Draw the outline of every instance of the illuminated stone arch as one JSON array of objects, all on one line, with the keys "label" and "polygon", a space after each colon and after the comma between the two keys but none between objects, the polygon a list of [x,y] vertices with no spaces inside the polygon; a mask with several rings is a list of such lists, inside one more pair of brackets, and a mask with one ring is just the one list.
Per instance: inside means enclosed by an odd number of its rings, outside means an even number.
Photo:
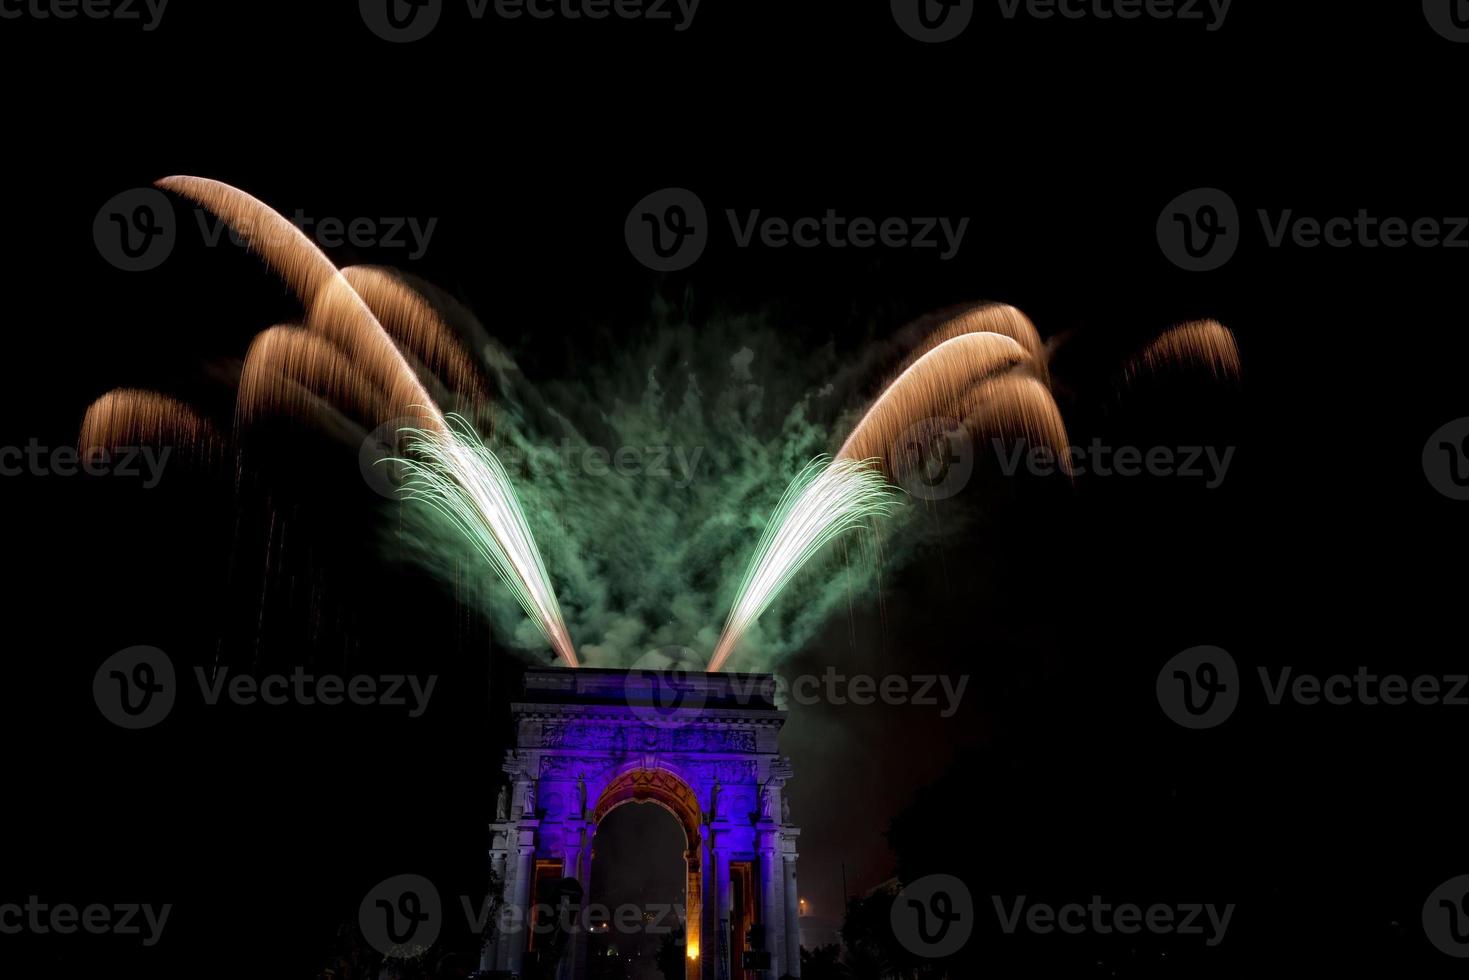
[{"label": "illuminated stone arch", "polygon": [[621,770],[602,790],[591,815],[592,823],[598,827],[611,812],[625,805],[656,805],[671,813],[684,832],[686,877],[685,894],[685,945],[688,968],[687,980],[695,980],[702,975],[699,969],[703,884],[702,838],[703,814],[696,793],[686,780],[671,770],[663,768],[645,768],[641,763],[632,763]]},{"label": "illuminated stone arch", "polygon": [[[778,736],[786,714],[774,704],[772,679],[765,675],[723,673],[684,675],[672,707],[650,690],[647,673],[610,670],[545,668],[526,672],[524,700],[512,704],[516,740],[502,767],[510,780],[500,793],[491,833],[490,859],[508,921],[523,923],[535,903],[539,883],[550,877],[575,879],[589,898],[592,843],[598,825],[612,811],[629,803],[658,805],[672,814],[685,832],[687,883],[685,927],[687,980],[753,980],[757,973],[742,969],[741,954],[762,931],[771,976],[800,976],[795,867],[799,829],[789,823],[783,785],[792,776],[788,759],[778,754]],[[536,939],[524,929],[502,930],[486,948],[481,968],[519,973]],[[560,960],[556,975],[564,980],[579,980],[586,972],[586,933],[578,929]]]},{"label": "illuminated stone arch", "polygon": [[700,841],[703,814],[695,792],[686,780],[674,771],[664,768],[649,769],[635,763],[625,768],[610,781],[600,794],[592,814],[593,822],[598,825],[613,810],[628,803],[650,803],[660,806],[672,814],[684,830],[687,848],[696,849]]}]

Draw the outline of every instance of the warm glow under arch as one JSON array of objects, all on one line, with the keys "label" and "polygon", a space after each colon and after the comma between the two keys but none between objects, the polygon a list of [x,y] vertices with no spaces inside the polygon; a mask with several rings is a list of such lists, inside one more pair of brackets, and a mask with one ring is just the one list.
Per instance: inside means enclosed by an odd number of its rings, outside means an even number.
[{"label": "warm glow under arch", "polygon": [[676,774],[666,769],[637,767],[616,776],[601,793],[590,817],[597,827],[612,811],[629,804],[651,804],[659,806],[671,813],[683,829],[686,843],[686,951],[689,980],[699,980],[699,967],[703,882],[700,854],[702,815],[697,797],[690,785]]}]

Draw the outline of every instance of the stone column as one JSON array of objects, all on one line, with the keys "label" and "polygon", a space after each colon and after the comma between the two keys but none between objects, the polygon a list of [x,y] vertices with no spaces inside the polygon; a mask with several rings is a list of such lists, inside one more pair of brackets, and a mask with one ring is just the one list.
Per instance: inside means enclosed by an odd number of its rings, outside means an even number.
[{"label": "stone column", "polygon": [[564,976],[573,980],[583,975],[586,943],[587,938],[581,913],[587,903],[586,883],[583,879],[584,847],[581,830],[573,830],[568,826],[563,863],[563,876],[577,880],[584,887],[581,906],[573,923],[575,930],[569,938],[564,967]]},{"label": "stone column", "polygon": [[687,877],[685,919],[686,961],[686,980],[701,980],[702,957],[689,958],[686,953],[690,949],[699,950],[703,918],[703,877],[701,873],[702,842],[695,839],[685,853]]},{"label": "stone column", "polygon": [[716,907],[717,921],[714,948],[713,952],[717,956],[715,976],[716,980],[730,980],[729,966],[731,954],[730,939],[730,912],[731,902],[730,857],[727,848],[717,843],[714,850],[716,889]]},{"label": "stone column", "polygon": [[801,973],[800,961],[799,902],[796,869],[797,854],[793,851],[788,851],[784,856],[785,878],[785,923],[786,957],[785,972],[793,977],[800,977]]},{"label": "stone column", "polygon": [[530,920],[529,915],[530,893],[534,868],[535,847],[533,830],[521,830],[513,891],[516,914],[507,920],[513,931],[503,939],[507,940],[502,944],[507,950],[506,969],[513,974],[521,974]]},{"label": "stone column", "polygon": [[509,829],[502,821],[491,825],[492,844],[490,851],[491,882],[497,882],[490,893],[486,895],[485,907],[496,920],[485,924],[495,926],[493,942],[485,945],[481,952],[480,970],[487,971],[498,969],[500,947],[502,943],[497,928],[503,905],[508,893],[506,889],[507,853]]},{"label": "stone column", "polygon": [[768,977],[777,978],[783,974],[782,966],[784,950],[780,941],[785,931],[776,924],[783,924],[786,910],[778,907],[776,898],[777,882],[781,875],[784,864],[778,866],[777,835],[774,828],[760,831],[759,872],[760,902],[757,922],[764,932],[764,949],[769,952],[771,959]]},{"label": "stone column", "polygon": [[700,974],[702,980],[716,980],[717,976],[718,878],[712,841],[714,832],[711,827],[702,844],[702,857],[701,872],[703,888],[701,905]]},{"label": "stone column", "polygon": [[[595,825],[589,821],[584,825],[578,879],[582,887],[584,910],[590,903],[591,867]],[[579,934],[576,948],[578,969],[574,976],[575,980],[581,980],[587,974],[589,937],[584,928]]]}]

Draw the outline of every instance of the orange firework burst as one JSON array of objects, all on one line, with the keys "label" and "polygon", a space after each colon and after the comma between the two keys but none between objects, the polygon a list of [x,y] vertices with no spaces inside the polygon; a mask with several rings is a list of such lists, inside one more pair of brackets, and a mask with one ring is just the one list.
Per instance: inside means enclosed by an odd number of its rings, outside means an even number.
[{"label": "orange firework burst", "polygon": [[[972,441],[988,436],[1000,443],[1020,443],[1049,448],[1062,473],[1074,473],[1065,423],[1049,386],[1048,354],[1031,320],[1013,306],[982,303],[944,320],[917,343],[899,371],[860,418],[837,453],[836,464],[872,466],[889,480],[899,482],[928,463],[930,447],[958,434]],[[778,592],[833,534],[819,517],[858,506],[863,495],[874,496],[874,488],[843,472],[844,481],[821,475],[789,489],[757,549],[710,662],[710,670],[721,669],[760,614],[772,604]],[[1127,363],[1127,376],[1166,371],[1180,365],[1205,364],[1220,378],[1239,376],[1238,354],[1231,333],[1216,322],[1187,323],[1163,333]],[[857,517],[839,526],[840,533],[863,525]],[[860,516],[880,512],[873,506]]]},{"label": "orange firework burst", "polygon": [[[157,185],[191,199],[220,217],[290,286],[305,307],[305,330],[287,325],[267,330],[254,341],[247,355],[237,394],[236,419],[242,426],[267,413],[295,417],[324,402],[363,421],[391,422],[412,433],[415,447],[432,463],[414,472],[433,475],[433,494],[424,497],[460,522],[563,662],[573,667],[579,663],[556,597],[507,475],[467,425],[452,427],[410,364],[405,349],[430,371],[445,371],[451,384],[465,381],[469,363],[462,350],[454,351],[446,328],[428,306],[387,275],[372,269],[357,269],[351,277],[371,299],[371,304],[299,228],[252,196],[218,181],[177,175],[160,180]],[[92,406],[83,427],[83,442],[104,441],[132,428],[146,427],[163,441],[176,441],[168,423],[188,434],[194,415],[171,399],[147,393],[112,392]],[[404,346],[401,351],[371,305],[381,310]],[[478,389],[465,383],[472,397]]]},{"label": "orange firework burst", "polygon": [[223,457],[224,443],[209,423],[184,403],[156,392],[123,388],[108,392],[89,406],[84,416],[79,435],[79,447],[83,453],[110,452],[120,447],[146,445],[176,446],[187,450],[190,455],[205,461],[217,461]]},{"label": "orange firework burst", "polygon": [[1124,369],[1124,375],[1129,381],[1147,373],[1164,373],[1184,367],[1201,366],[1219,380],[1238,380],[1241,370],[1240,357],[1233,333],[1213,319],[1185,323],[1165,331],[1130,359]]}]

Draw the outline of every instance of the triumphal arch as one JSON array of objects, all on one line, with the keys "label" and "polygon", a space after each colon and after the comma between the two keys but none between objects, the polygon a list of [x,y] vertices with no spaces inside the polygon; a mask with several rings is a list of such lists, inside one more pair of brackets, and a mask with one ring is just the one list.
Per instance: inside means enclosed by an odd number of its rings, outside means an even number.
[{"label": "triumphal arch", "polygon": [[587,928],[571,929],[547,964],[545,935],[515,923],[531,923],[553,890],[589,893],[592,850],[598,825],[613,809],[630,804],[653,804],[670,811],[684,830],[687,890],[680,923],[687,980],[767,980],[800,973],[796,872],[798,828],[792,825],[784,788],[792,773],[789,760],[778,753],[778,738],[786,713],[775,704],[773,677],[753,674],[546,668],[526,672],[523,699],[512,705],[516,739],[502,766],[509,783],[501,790],[491,831],[490,864],[504,914],[484,953],[483,969],[519,975],[533,963],[564,980],[580,980],[587,974]]}]

